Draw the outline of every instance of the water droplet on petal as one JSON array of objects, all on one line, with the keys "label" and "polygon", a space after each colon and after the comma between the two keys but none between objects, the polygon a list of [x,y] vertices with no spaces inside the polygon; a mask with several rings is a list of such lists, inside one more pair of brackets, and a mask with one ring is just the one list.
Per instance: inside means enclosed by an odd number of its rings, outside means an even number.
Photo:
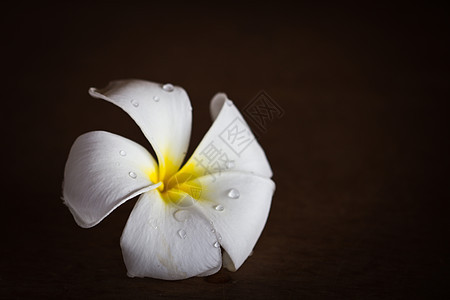
[{"label": "water droplet on petal", "polygon": [[234,167],[235,165],[234,161],[228,160],[227,162],[226,160],[225,167],[228,169],[230,169]]},{"label": "water droplet on petal", "polygon": [[165,83],[167,84],[164,84],[162,88],[167,92],[172,92],[174,90],[174,86],[171,84],[169,83]]},{"label": "water droplet on petal", "polygon": [[130,101],[131,103],[134,107],[138,107],[139,106],[139,102],[137,100],[133,99]]},{"label": "water droplet on petal", "polygon": [[227,194],[229,198],[236,199],[238,199],[240,196],[240,194],[238,190],[234,188],[233,188],[229,190],[228,194]]},{"label": "water droplet on petal", "polygon": [[161,99],[157,96],[153,96],[153,100],[156,102],[159,102],[160,100]]},{"label": "water droplet on petal", "polygon": [[211,228],[211,232],[214,233],[217,231],[213,228]]},{"label": "water droplet on petal", "polygon": [[120,150],[119,153],[121,156],[126,156],[127,155],[126,151],[122,150]]},{"label": "water droplet on petal", "polygon": [[228,106],[232,106],[233,105],[233,101],[229,100],[226,101],[226,102]]},{"label": "water droplet on petal", "polygon": [[185,239],[187,236],[186,231],[182,229],[180,229],[179,231],[178,229],[178,234],[180,238]]},{"label": "water droplet on petal", "polygon": [[220,204],[215,206],[214,205],[214,209],[218,211],[223,211],[224,210],[224,206]]},{"label": "water droplet on petal", "polygon": [[216,234],[219,241],[223,240],[222,239],[222,235],[221,237],[220,233],[216,232],[218,233]]},{"label": "water droplet on petal", "polygon": [[135,173],[131,171],[131,172],[128,173],[131,178],[136,179],[137,177],[136,173]]},{"label": "water droplet on petal", "polygon": [[154,229],[156,229],[154,230],[158,229],[158,227],[157,220],[155,219],[150,219],[149,222],[150,226]]},{"label": "water droplet on petal", "polygon": [[189,217],[189,212],[186,210],[181,209],[174,212],[174,217],[178,222],[182,222],[186,221]]},{"label": "water droplet on petal", "polygon": [[219,242],[216,241],[213,245],[215,248],[219,248],[220,246]]}]

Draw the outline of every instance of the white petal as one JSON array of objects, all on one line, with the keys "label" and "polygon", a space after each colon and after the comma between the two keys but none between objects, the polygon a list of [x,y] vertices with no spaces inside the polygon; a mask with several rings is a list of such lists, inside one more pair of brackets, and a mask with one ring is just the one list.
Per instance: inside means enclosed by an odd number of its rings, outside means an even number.
[{"label": "white petal", "polygon": [[124,260],[130,277],[150,277],[169,280],[176,280],[214,272],[218,270],[221,265],[221,252],[215,231],[209,221],[200,212],[196,205],[185,207],[178,207],[171,203],[166,203],[159,192],[155,190],[143,194],[136,204],[129,218],[121,238],[121,244]]},{"label": "white petal", "polygon": [[183,160],[188,146],[191,131],[192,115],[190,102],[187,93],[180,87],[169,86],[165,90],[161,84],[140,80],[121,80],[110,82],[106,88],[98,90],[92,87],[88,92],[94,97],[104,99],[120,107],[131,116],[141,129],[153,147],[158,157],[160,169],[160,181],[171,175],[177,171]]},{"label": "white petal", "polygon": [[[267,219],[270,208],[272,196],[275,189],[275,185],[271,179],[261,177],[241,172],[225,172],[218,176],[214,177],[210,175],[197,178],[197,182],[200,182],[202,189],[199,202],[204,215],[209,219],[213,221],[217,234],[221,236],[221,246],[225,249],[223,266],[233,271],[239,268],[250,254],[256,243],[263,229]],[[226,254],[231,258],[231,264]]]},{"label": "white petal", "polygon": [[225,94],[219,93],[211,101],[210,107],[213,124],[189,160],[183,168],[183,172],[192,173],[198,176],[210,174],[218,174],[230,171],[240,171],[252,173],[261,176],[270,178],[272,174],[270,166],[263,150],[256,140],[249,127],[231,100],[228,100]]},{"label": "white petal", "polygon": [[65,168],[63,188],[63,200],[72,212],[77,223],[82,227],[91,227],[97,224],[113,210],[124,202],[148,190],[156,188],[161,184],[154,185],[150,178],[157,178],[157,166],[155,161],[149,153],[141,146],[129,140],[114,134],[102,131],[97,131],[84,134],[77,138],[72,147]]}]

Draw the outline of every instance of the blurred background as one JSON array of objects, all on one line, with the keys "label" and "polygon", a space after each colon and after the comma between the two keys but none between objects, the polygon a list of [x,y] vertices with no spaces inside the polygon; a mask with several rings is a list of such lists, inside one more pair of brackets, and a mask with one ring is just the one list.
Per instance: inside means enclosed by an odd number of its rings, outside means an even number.
[{"label": "blurred background", "polygon": [[[448,180],[448,134],[446,130],[449,81],[448,46],[448,15],[442,6],[423,3],[393,4],[265,4],[233,5],[226,2],[199,5],[163,2],[142,4],[104,1],[90,4],[70,3],[16,4],[2,8],[2,108],[3,163],[6,167],[3,184],[2,230],[0,298],[117,299],[183,298],[188,299],[208,298],[231,299],[247,297],[272,299],[325,298],[365,299],[442,297],[448,290]],[[285,113],[268,119],[263,130],[245,115],[271,162],[277,187],[267,225],[251,257],[235,274],[224,270],[211,277],[172,282],[149,279],[130,279],[126,275],[119,244],[120,235],[136,199],[127,202],[94,228],[87,230],[78,227],[60,198],[64,167],[71,145],[80,134],[94,130],[107,130],[151,148],[135,123],[116,106],[88,96],[88,87],[103,87],[112,79],[137,78],[182,86],[189,94],[193,108],[193,126],[190,154],[210,127],[209,101],[216,92],[225,92],[242,111],[263,90]]]}]

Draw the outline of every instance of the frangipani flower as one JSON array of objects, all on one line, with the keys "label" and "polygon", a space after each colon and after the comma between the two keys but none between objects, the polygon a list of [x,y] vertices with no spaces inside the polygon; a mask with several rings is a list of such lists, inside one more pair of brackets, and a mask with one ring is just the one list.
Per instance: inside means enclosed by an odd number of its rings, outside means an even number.
[{"label": "frangipani flower", "polygon": [[218,93],[211,101],[210,108],[213,124],[189,160],[181,168],[188,146],[191,128],[192,110],[187,94],[182,88],[167,84],[163,85],[140,80],[112,81],[105,89],[90,88],[89,92],[93,97],[106,100],[122,108],[137,123],[155,151],[158,163],[146,149],[130,140],[114,134],[102,131],[89,132],[78,137],[71,148],[65,169],[63,188],[63,200],[72,213],[78,225],[85,228],[94,226],[125,201],[140,195],[127,222],[120,242],[129,277],[149,277],[172,280],[215,274],[223,266],[232,271],[237,270],[249,256],[262,231],[268,216],[275,185],[271,179],[272,171],[264,153],[237,109],[224,93]]}]

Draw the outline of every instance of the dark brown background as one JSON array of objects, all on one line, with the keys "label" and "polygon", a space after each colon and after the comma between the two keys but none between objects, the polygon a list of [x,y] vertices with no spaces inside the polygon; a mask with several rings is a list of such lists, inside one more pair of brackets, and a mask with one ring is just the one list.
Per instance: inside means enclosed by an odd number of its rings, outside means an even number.
[{"label": "dark brown background", "polygon": [[[448,292],[448,162],[448,133],[443,129],[446,123],[449,79],[446,12],[443,7],[420,4],[361,6],[356,4],[334,5],[265,5],[231,6],[227,2],[214,6],[190,6],[171,3],[122,5],[107,2],[102,4],[19,5],[2,8],[2,123],[2,159],[5,175],[3,193],[0,296],[7,298],[121,298],[139,299],[180,297],[187,298],[335,298],[376,299],[441,297]],[[178,282],[127,278],[119,244],[121,232],[136,199],[129,201],[93,229],[79,229],[60,199],[64,165],[71,145],[78,135],[91,130],[108,130],[150,146],[132,120],[116,106],[89,97],[87,91],[90,86],[103,87],[110,79],[139,78],[159,82],[170,82],[184,87],[190,96],[194,110],[191,152],[209,127],[208,101],[216,92],[224,91],[242,110],[260,90],[266,91],[285,111],[284,116],[268,123],[266,133],[255,129],[271,163],[277,187],[268,223],[252,255],[237,273],[222,271],[211,278],[194,278]]]}]

